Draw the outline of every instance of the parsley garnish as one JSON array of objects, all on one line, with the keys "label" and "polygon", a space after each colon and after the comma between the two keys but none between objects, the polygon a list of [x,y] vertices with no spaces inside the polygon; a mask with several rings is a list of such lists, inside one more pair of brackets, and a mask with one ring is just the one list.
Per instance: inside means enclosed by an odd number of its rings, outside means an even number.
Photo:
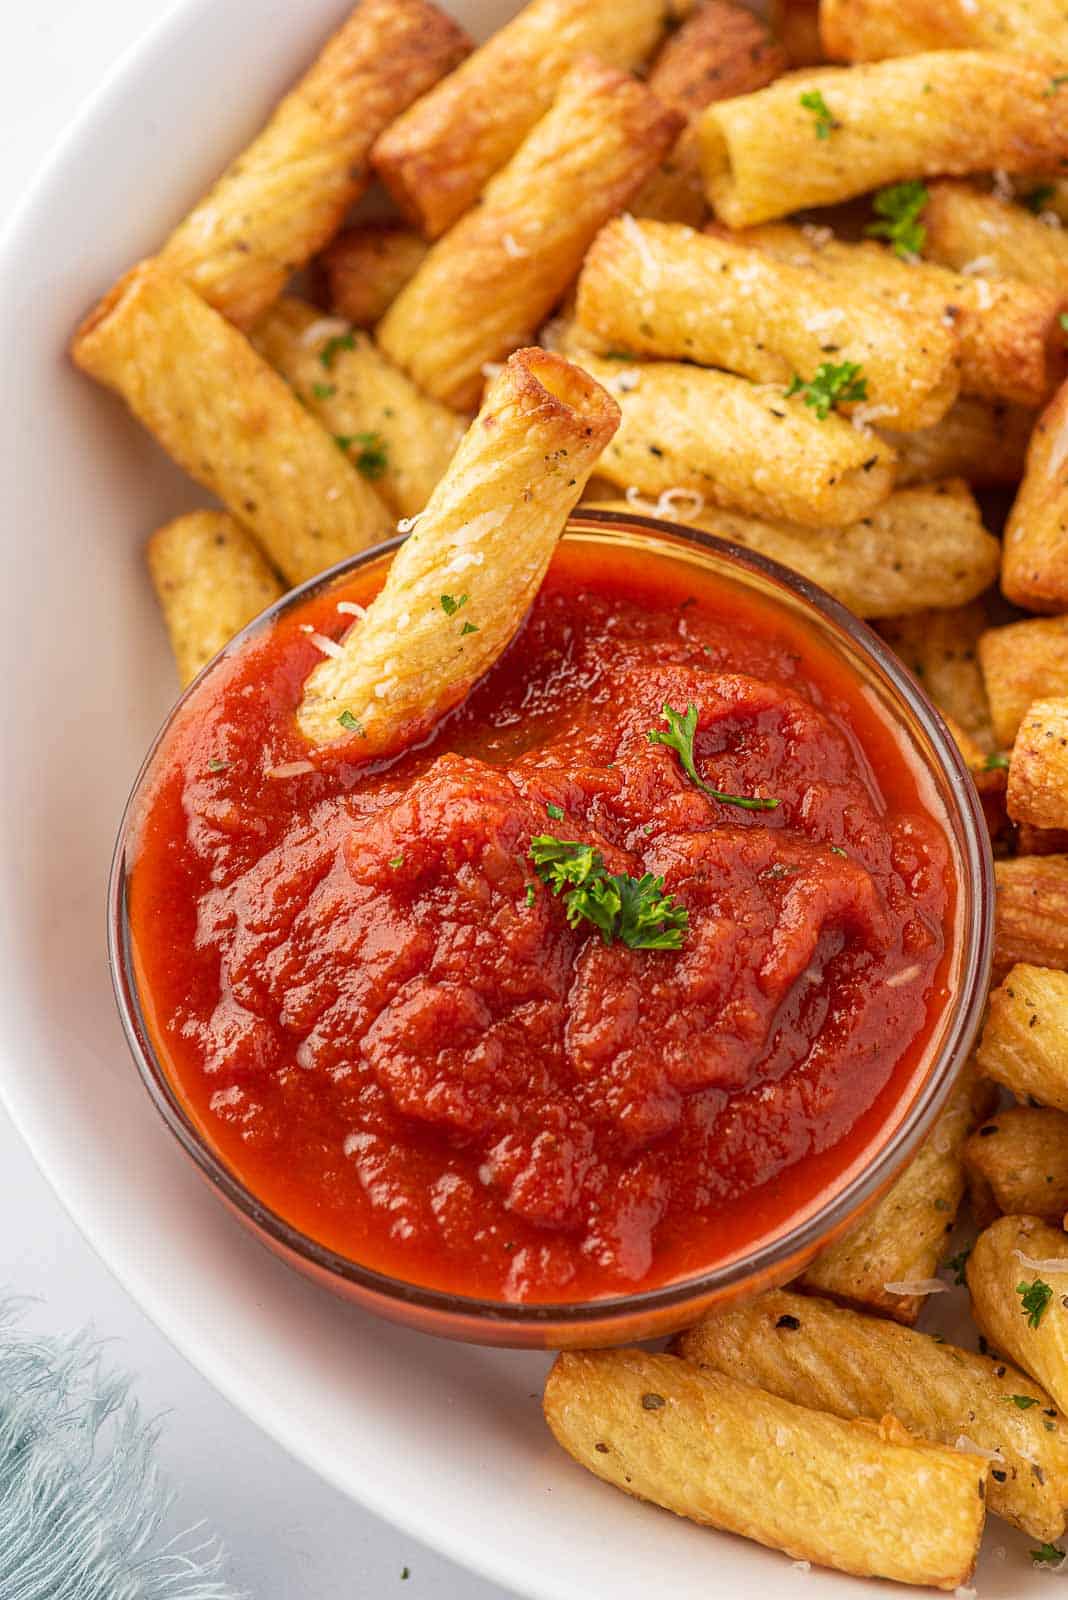
[{"label": "parsley garnish", "polygon": [[1034,1397],[1016,1394],[1003,1397],[1006,1402],[1014,1405],[1019,1409],[1023,1411],[1027,1410],[1039,1404],[1039,1401]]},{"label": "parsley garnish", "polygon": [[404,1566],[401,1571],[400,1577],[403,1582],[410,1578],[410,1570],[408,1566]]},{"label": "parsley garnish", "polygon": [[447,616],[451,616],[468,602],[468,596],[465,592],[458,599],[448,594],[441,594],[440,599],[441,608]]},{"label": "parsley garnish", "polygon": [[362,737],[364,733],[362,726],[349,710],[345,709],[339,716],[337,720],[346,730],[358,733]]},{"label": "parsley garnish", "polygon": [[1068,333],[1068,313],[1064,312],[1060,313],[1058,318],[1059,324],[1062,330]]},{"label": "parsley garnish", "polygon": [[468,621],[465,621],[461,629],[461,637],[479,631],[478,627]]},{"label": "parsley garnish", "polygon": [[1053,185],[1049,184],[1044,184],[1038,186],[1027,194],[1021,197],[1023,204],[1033,213],[1037,215],[1044,210],[1055,192]]},{"label": "parsley garnish", "polygon": [[865,400],[867,396],[867,380],[860,375],[861,369],[859,363],[845,362],[838,365],[822,363],[811,380],[805,380],[796,372],[785,393],[788,398],[800,392],[805,405],[814,409],[819,419],[823,421],[838,404]]},{"label": "parsley garnish", "polygon": [[888,239],[897,255],[907,258],[921,253],[926,237],[926,229],[919,219],[929,197],[929,192],[920,180],[910,180],[883,188],[873,198],[873,208],[878,219],[864,229],[868,235]]},{"label": "parsley garnish", "polygon": [[380,478],[388,468],[387,446],[381,435],[375,432],[361,432],[353,435],[335,435],[335,442],[346,454],[353,444],[359,445],[359,452],[353,459],[353,463],[359,472],[367,478],[374,479]]},{"label": "parsley garnish", "polygon": [[1008,755],[1003,753],[994,753],[987,756],[983,764],[983,771],[1004,770],[1008,769],[1010,763]]},{"label": "parsley garnish", "polygon": [[388,865],[392,868],[400,868],[404,863],[404,855],[399,855],[389,859]]},{"label": "parsley garnish", "polygon": [[313,395],[316,399],[323,400],[333,397],[336,393],[336,385],[317,382],[312,385],[312,391]]},{"label": "parsley garnish", "polygon": [[658,729],[648,730],[646,736],[649,743],[663,745],[676,751],[683,769],[694,783],[711,798],[722,803],[736,805],[744,809],[764,811],[776,809],[781,802],[776,798],[731,795],[710,787],[700,777],[695,766],[694,745],[698,714],[698,707],[691,702],[684,716],[665,703],[660,716],[668,723],[668,732]]},{"label": "parsley garnish", "polygon": [[816,137],[820,140],[826,140],[832,131],[840,125],[835,119],[827,105],[819,89],[800,94],[799,102],[805,109],[814,113],[816,119],[815,126]]},{"label": "parsley garnish", "polygon": [[571,928],[586,920],[599,930],[605,946],[619,940],[629,948],[678,950],[688,926],[688,911],[663,892],[664,878],[646,873],[640,878],[607,872],[601,852],[591,845],[543,835],[531,839],[530,856],[536,871],[555,896],[563,893],[567,921]]},{"label": "parsley garnish", "polygon": [[1022,1299],[1021,1311],[1027,1318],[1028,1326],[1035,1329],[1039,1326],[1053,1295],[1053,1291],[1050,1285],[1037,1278],[1029,1284],[1022,1281],[1016,1286],[1016,1292]]},{"label": "parsley garnish", "polygon": [[350,332],[343,335],[333,336],[327,340],[319,356],[320,362],[325,368],[330,369],[339,351],[343,350],[350,351],[355,348],[355,340],[353,334]]},{"label": "parsley garnish", "polygon": [[832,853],[848,859],[847,852],[845,849],[836,845],[832,845],[830,848]]},{"label": "parsley garnish", "polygon": [[971,1246],[967,1246],[953,1256],[942,1262],[943,1267],[953,1272],[955,1282],[959,1285],[965,1284],[965,1267],[971,1252]]},{"label": "parsley garnish", "polygon": [[1047,86],[1044,92],[1044,97],[1050,97],[1058,91],[1064,84],[1068,83],[1068,74],[1058,74],[1051,77]]},{"label": "parsley garnish", "polygon": [[562,820],[564,816],[564,811],[560,806],[552,802],[548,802],[545,809],[548,817],[552,820],[557,821]]},{"label": "parsley garnish", "polygon": [[1038,1549],[1033,1549],[1029,1552],[1033,1561],[1037,1564],[1053,1564],[1058,1563],[1064,1559],[1065,1552],[1051,1543],[1045,1542]]},{"label": "parsley garnish", "polygon": [[526,904],[529,909],[534,906],[536,898],[536,886],[532,883],[525,884],[525,892]]},{"label": "parsley garnish", "polygon": [[208,760],[207,765],[209,772],[216,773],[225,770],[229,767],[230,763],[220,758],[213,757]]}]

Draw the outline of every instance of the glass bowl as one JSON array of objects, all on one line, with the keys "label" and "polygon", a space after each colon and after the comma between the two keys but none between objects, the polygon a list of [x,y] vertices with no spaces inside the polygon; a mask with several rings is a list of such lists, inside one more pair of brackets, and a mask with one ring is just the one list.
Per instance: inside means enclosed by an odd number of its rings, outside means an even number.
[{"label": "glass bowl", "polygon": [[[745,1253],[691,1277],[646,1290],[587,1301],[513,1304],[463,1296],[397,1279],[348,1259],[300,1230],[259,1200],[219,1157],[182,1103],[155,1050],[136,983],[128,909],[129,854],[132,822],[161,742],[195,684],[174,707],[138,775],[120,827],[109,884],[108,945],[110,970],[124,1031],[146,1090],[180,1146],[219,1196],[260,1241],[290,1265],[342,1297],[423,1331],[476,1343],[541,1348],[594,1347],[667,1335],[692,1323],[712,1306],[788,1282],[883,1193],[908,1160],[937,1115],[976,1037],[986,999],[991,959],[994,891],[990,845],[975,787],[949,730],[913,678],[871,629],[819,588],[770,560],[695,529],[638,516],[579,510],[571,518],[564,538],[614,547],[655,554],[740,583],[798,617],[843,659],[889,718],[929,781],[933,798],[944,814],[958,888],[946,986],[950,999],[896,1108],[874,1141],[816,1201]],[[199,685],[226,657],[292,607],[362,571],[386,570],[399,538],[357,555],[288,594],[245,629],[197,679]]]}]

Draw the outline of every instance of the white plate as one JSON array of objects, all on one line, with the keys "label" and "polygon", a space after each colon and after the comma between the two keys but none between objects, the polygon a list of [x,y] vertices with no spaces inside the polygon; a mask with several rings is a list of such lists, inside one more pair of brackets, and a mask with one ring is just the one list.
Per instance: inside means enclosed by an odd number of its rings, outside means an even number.
[{"label": "white plate", "polygon": [[[785,1558],[628,1501],[581,1472],[550,1441],[537,1399],[545,1358],[451,1345],[397,1329],[346,1306],[284,1269],[227,1216],[172,1143],[138,1084],[117,1024],[104,961],[104,910],[107,863],[127,787],[174,693],[173,674],[141,560],[145,535],[198,497],[118,406],[71,370],[63,353],[75,321],[123,268],[153,247],[250,133],[341,10],[337,0],[185,0],[116,69],[65,139],[9,230],[0,257],[0,391],[5,422],[0,640],[4,701],[0,873],[0,1086],[11,1113],[70,1212],[128,1290],[188,1359],[235,1404],[335,1486],[450,1556],[536,1600],[641,1600],[665,1592],[677,1600],[734,1600],[773,1591],[783,1600],[871,1596],[885,1587],[793,1568]],[[995,1522],[978,1582],[982,1600],[1016,1600],[1041,1584],[1022,1555],[1026,1543]],[[505,0],[452,0],[459,19],[483,35],[515,8]]]}]

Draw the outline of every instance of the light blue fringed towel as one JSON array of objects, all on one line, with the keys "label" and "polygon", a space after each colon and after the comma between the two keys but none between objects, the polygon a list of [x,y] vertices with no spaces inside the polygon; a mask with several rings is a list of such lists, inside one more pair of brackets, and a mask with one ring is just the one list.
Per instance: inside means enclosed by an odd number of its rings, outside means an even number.
[{"label": "light blue fringed towel", "polygon": [[160,1531],[171,1504],[154,1462],[159,1423],[144,1420],[129,1393],[129,1378],[106,1371],[98,1343],[86,1332],[65,1340],[19,1332],[16,1302],[0,1300],[0,1595],[5,1600],[247,1600],[222,1580],[222,1555],[216,1541],[195,1530],[165,1543]]}]

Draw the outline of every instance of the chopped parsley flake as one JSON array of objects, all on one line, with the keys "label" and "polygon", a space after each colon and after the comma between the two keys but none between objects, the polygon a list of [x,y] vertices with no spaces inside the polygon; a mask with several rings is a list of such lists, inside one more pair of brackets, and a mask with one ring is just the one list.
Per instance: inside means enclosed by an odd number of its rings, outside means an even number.
[{"label": "chopped parsley flake", "polygon": [[1062,330],[1068,333],[1068,313],[1064,312],[1060,313],[1058,318],[1059,324]]},{"label": "chopped parsley flake", "polygon": [[1054,188],[1051,184],[1042,184],[1021,197],[1023,205],[1034,214],[1038,215],[1045,209],[1055,193]]},{"label": "chopped parsley flake", "polygon": [[339,716],[337,720],[346,730],[358,733],[362,737],[364,733],[362,726],[349,710],[345,709]]},{"label": "chopped parsley flake", "polygon": [[1064,84],[1068,83],[1068,74],[1058,74],[1051,77],[1047,86],[1044,92],[1045,97],[1050,97],[1058,91]]},{"label": "chopped parsley flake", "polygon": [[695,766],[694,745],[698,714],[698,707],[691,702],[684,716],[665,703],[660,714],[668,726],[668,732],[658,729],[648,730],[646,736],[650,744],[664,745],[677,753],[683,769],[697,787],[714,800],[749,810],[774,810],[781,802],[776,798],[731,795],[710,787],[700,777]]},{"label": "chopped parsley flake", "polygon": [[403,1566],[400,1575],[401,1580],[406,1582],[410,1577],[410,1570],[408,1566]]},{"label": "chopped parsley flake", "polygon": [[919,219],[930,195],[926,187],[920,180],[910,180],[883,188],[873,198],[873,208],[878,219],[864,230],[868,235],[887,239],[899,257],[908,258],[921,253],[926,237],[926,229]]},{"label": "chopped parsley flake", "polygon": [[1007,1403],[1012,1404],[1021,1410],[1027,1410],[1039,1404],[1039,1402],[1035,1397],[1017,1394],[1003,1397]]},{"label": "chopped parsley flake", "polygon": [[404,856],[402,854],[389,859],[388,865],[392,868],[400,868],[404,863]]},{"label": "chopped parsley flake", "polygon": [[815,117],[815,133],[818,140],[826,140],[833,130],[839,126],[828,107],[822,94],[819,90],[804,92],[799,97],[799,102],[803,108],[813,113]]},{"label": "chopped parsley flake", "polygon": [[983,764],[983,771],[1004,770],[1008,769],[1010,763],[1008,755],[1004,753],[994,753],[987,756]]},{"label": "chopped parsley flake", "polygon": [[525,886],[525,892],[526,904],[530,909],[534,906],[536,899],[536,884],[528,882]]},{"label": "chopped parsley flake", "polygon": [[216,773],[225,770],[229,767],[230,763],[220,758],[213,757],[208,760],[207,765],[209,772]]},{"label": "chopped parsley flake", "polygon": [[688,911],[663,892],[664,879],[648,873],[637,879],[626,874],[608,874],[601,852],[591,845],[542,834],[531,839],[530,856],[538,875],[555,896],[563,893],[566,918],[572,929],[585,920],[598,929],[606,946],[618,940],[631,949],[680,949],[688,924]]},{"label": "chopped parsley flake", "polygon": [[820,420],[825,420],[831,411],[840,404],[862,401],[867,398],[867,380],[861,374],[859,363],[844,362],[840,364],[822,363],[811,380],[805,380],[796,372],[784,394],[788,397],[801,393],[805,405],[813,409]]},{"label": "chopped parsley flake", "polygon": [[831,845],[831,852],[839,856],[848,858],[846,850],[841,847],[836,845]]},{"label": "chopped parsley flake", "polygon": [[336,385],[317,382],[312,385],[312,391],[314,398],[321,400],[329,399],[336,394]]},{"label": "chopped parsley flake", "polygon": [[327,370],[331,368],[338,353],[343,350],[350,351],[355,348],[355,342],[354,335],[350,332],[345,334],[329,338],[324,345],[319,357],[321,363]]},{"label": "chopped parsley flake", "polygon": [[1039,1326],[1053,1296],[1052,1286],[1037,1277],[1029,1284],[1022,1280],[1016,1287],[1016,1292],[1021,1298],[1021,1313],[1026,1316],[1029,1327],[1035,1328]]},{"label": "chopped parsley flake", "polygon": [[465,621],[461,629],[461,637],[479,631],[478,627],[469,621]]},{"label": "chopped parsley flake", "polygon": [[441,594],[440,599],[441,608],[447,616],[451,616],[468,602],[468,596],[465,592],[458,599],[448,594]]},{"label": "chopped parsley flake", "polygon": [[335,442],[346,454],[354,444],[359,447],[358,453],[351,459],[357,470],[364,476],[370,479],[378,479],[386,472],[388,465],[387,446],[381,435],[375,432],[361,432],[353,435],[334,435]]},{"label": "chopped parsley flake", "polygon": [[559,821],[563,819],[564,815],[563,809],[558,805],[552,802],[548,802],[545,809],[548,817],[552,820]]},{"label": "chopped parsley flake", "polygon": [[1065,1555],[1065,1551],[1051,1543],[1047,1542],[1029,1552],[1036,1565],[1045,1564],[1053,1565],[1062,1561]]},{"label": "chopped parsley flake", "polygon": [[965,1268],[971,1252],[971,1246],[967,1246],[953,1256],[942,1262],[943,1267],[954,1273],[954,1280],[956,1284],[961,1285],[965,1284]]}]

